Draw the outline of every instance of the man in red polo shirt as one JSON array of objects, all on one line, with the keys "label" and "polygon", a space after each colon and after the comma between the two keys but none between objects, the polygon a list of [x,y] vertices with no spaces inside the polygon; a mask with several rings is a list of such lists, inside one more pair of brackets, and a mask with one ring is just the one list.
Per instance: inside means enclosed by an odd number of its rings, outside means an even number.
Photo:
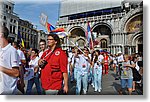
[{"label": "man in red polo shirt", "polygon": [[41,79],[42,87],[45,91],[45,94],[49,94],[54,95],[58,94],[59,90],[63,89],[63,90],[66,94],[68,91],[68,79],[67,66],[68,62],[67,58],[68,59],[66,54],[61,48],[60,44],[60,40],[58,36],[59,35],[53,34],[49,34],[48,37],[47,42],[49,49],[45,51],[41,57],[41,59],[39,61],[39,66],[42,67],[41,64],[42,66],[45,61],[48,63],[42,68],[41,73]]}]

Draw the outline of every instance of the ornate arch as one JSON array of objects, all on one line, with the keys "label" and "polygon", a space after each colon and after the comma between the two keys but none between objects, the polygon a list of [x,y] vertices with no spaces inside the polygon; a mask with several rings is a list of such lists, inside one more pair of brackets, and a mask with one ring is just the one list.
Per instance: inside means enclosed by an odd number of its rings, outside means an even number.
[{"label": "ornate arch", "polygon": [[80,28],[78,29],[80,29],[84,31],[85,32],[87,31],[83,28],[85,27],[79,26],[74,26],[68,29],[70,30],[68,30],[69,34],[70,34],[72,30]]},{"label": "ornate arch", "polygon": [[130,40],[133,42],[131,42],[132,46],[136,46],[136,42],[138,38],[143,37],[143,33],[141,32],[137,32],[139,33],[136,33],[132,36]]},{"label": "ornate arch", "polygon": [[126,30],[126,24],[133,18],[141,14],[142,14],[143,10],[143,8],[137,8],[137,9],[129,11],[126,15],[127,16],[124,16],[121,20],[121,26],[120,31],[123,33],[127,33]]},{"label": "ornate arch", "polygon": [[75,39],[75,43],[79,41],[79,40],[83,40],[85,43],[86,46],[88,44],[86,39],[83,37],[79,37]]},{"label": "ornate arch", "polygon": [[112,25],[111,24],[107,22],[108,23],[102,22],[98,22],[100,23],[95,23],[91,28],[92,32],[97,26],[102,25],[104,25],[108,27],[111,31],[112,34],[113,32]]}]

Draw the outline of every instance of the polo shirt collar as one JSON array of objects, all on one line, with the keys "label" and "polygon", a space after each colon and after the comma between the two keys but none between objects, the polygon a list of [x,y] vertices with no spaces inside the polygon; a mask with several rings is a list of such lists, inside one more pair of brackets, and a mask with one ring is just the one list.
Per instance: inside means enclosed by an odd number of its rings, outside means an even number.
[{"label": "polo shirt collar", "polygon": [[4,51],[11,47],[11,46],[10,42],[8,45],[3,48],[0,48]]}]

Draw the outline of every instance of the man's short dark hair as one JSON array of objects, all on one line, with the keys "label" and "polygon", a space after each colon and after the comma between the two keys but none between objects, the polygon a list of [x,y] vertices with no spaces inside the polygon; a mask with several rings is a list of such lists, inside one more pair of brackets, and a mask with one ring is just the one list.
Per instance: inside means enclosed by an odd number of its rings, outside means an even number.
[{"label": "man's short dark hair", "polygon": [[19,43],[15,42],[12,43],[18,48],[20,48]]},{"label": "man's short dark hair", "polygon": [[44,42],[45,46],[46,44],[46,40],[42,39],[40,39],[39,43]]},{"label": "man's short dark hair", "polygon": [[8,28],[4,26],[0,26],[0,32],[1,32],[3,37],[6,39],[8,39],[9,32]]},{"label": "man's short dark hair", "polygon": [[39,53],[38,49],[34,49],[36,48],[32,49],[33,52],[34,50],[37,55],[38,55],[38,51]]},{"label": "man's short dark hair", "polygon": [[47,36],[49,37],[49,36],[53,37],[54,40],[57,41],[56,48],[60,48],[61,47],[60,43],[60,39],[58,35],[56,34],[51,33]]}]

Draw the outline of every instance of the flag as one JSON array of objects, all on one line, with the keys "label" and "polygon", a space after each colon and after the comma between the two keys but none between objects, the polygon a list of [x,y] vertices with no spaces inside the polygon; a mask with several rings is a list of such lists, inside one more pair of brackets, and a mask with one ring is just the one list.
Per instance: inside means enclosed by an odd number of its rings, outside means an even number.
[{"label": "flag", "polygon": [[55,27],[49,23],[47,21],[46,24],[46,28],[48,32],[52,32],[52,30],[55,30]]},{"label": "flag", "polygon": [[51,24],[47,22],[46,24],[46,28],[48,32],[64,32],[66,30],[63,28],[56,28]]},{"label": "flag", "polygon": [[54,34],[56,34],[60,37],[58,38],[63,38],[69,35],[68,34],[67,32],[57,32]]},{"label": "flag", "polygon": [[25,47],[24,42],[20,33],[19,31],[18,34],[18,35],[20,43],[22,46],[23,47]]},{"label": "flag", "polygon": [[53,34],[57,34],[59,37],[60,38],[66,37],[68,35],[67,31],[66,33],[64,28],[55,28],[54,26],[47,22],[46,25],[47,30],[48,32],[52,32]]},{"label": "flag", "polygon": [[93,45],[92,34],[91,29],[88,21],[87,28],[86,36],[88,43],[88,47],[89,45],[90,49],[93,49],[94,46]]},{"label": "flag", "polygon": [[53,32],[64,32],[66,30],[63,28],[57,28],[53,30],[51,31]]},{"label": "flag", "polygon": [[40,18],[40,23],[44,26],[46,26],[46,21],[47,23],[48,16],[43,13],[41,13]]}]

